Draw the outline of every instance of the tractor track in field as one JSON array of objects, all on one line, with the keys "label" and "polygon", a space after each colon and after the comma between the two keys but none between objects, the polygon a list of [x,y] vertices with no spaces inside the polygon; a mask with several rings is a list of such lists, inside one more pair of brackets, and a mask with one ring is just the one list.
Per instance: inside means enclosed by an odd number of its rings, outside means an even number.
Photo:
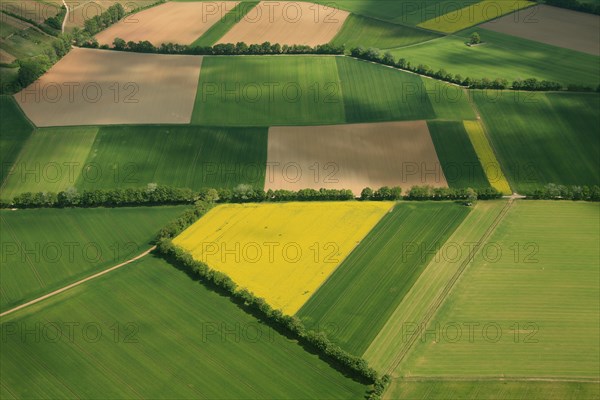
[{"label": "tractor track in field", "polygon": [[130,259],[119,264],[87,277],[56,290],[30,301],[8,310],[0,313],[0,317],[3,317],[7,315],[30,306],[80,285],[86,282],[106,274],[140,259],[144,257],[157,248],[154,246],[144,252]]},{"label": "tractor track in field", "polygon": [[[481,237],[468,256],[461,264],[457,270],[445,286],[443,290],[433,303],[421,321],[420,326],[427,326],[427,325],[447,298],[454,286],[473,259],[476,254],[482,246],[486,242],[509,211],[515,198],[511,196],[508,200],[507,203],[494,220],[490,226]],[[407,344],[398,354],[388,368],[386,373],[391,374],[395,371],[413,346],[419,335],[415,332],[409,339]]]}]

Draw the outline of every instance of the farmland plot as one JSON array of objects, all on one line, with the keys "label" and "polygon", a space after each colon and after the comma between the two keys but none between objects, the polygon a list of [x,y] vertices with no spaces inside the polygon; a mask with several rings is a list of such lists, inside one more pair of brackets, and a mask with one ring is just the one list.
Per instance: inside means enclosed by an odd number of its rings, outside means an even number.
[{"label": "farmland plot", "polygon": [[349,14],[331,6],[323,6],[305,2],[294,2],[262,1],[224,35],[217,43],[231,43],[244,42],[248,44],[259,44],[266,42],[293,45],[305,45],[314,46],[330,42],[341,28]]},{"label": "farmland plot", "polygon": [[[421,336],[403,364],[395,371],[398,376],[509,378],[523,377],[532,378],[566,379],[597,382],[600,365],[600,317],[597,311],[600,306],[600,256],[598,224],[600,217],[600,209],[597,204],[579,202],[521,201],[515,203],[490,237],[491,246],[474,257],[473,263],[466,271],[447,300],[426,328],[430,334]],[[465,325],[472,324],[471,333]]]},{"label": "farmland plot", "polygon": [[112,124],[157,123],[189,123],[193,107],[202,57],[173,55],[140,54],[91,49],[75,48],[57,63],[45,74],[31,85],[15,95],[16,100],[29,118],[38,126],[108,125]]},{"label": "farmland plot", "polygon": [[[366,387],[346,377],[316,356],[305,351],[301,346],[281,335],[262,322],[244,312],[231,302],[206,288],[163,260],[148,257],[2,319],[0,327],[4,336],[0,377],[2,397],[37,398],[150,398],[154,399],[193,398],[280,399],[320,398],[337,399],[361,398],[366,391]],[[25,330],[38,332],[39,336],[31,334],[22,340]],[[55,340],[56,329],[62,329],[63,336]],[[69,325],[73,328],[71,337],[67,332]]]},{"label": "farmland plot", "polygon": [[2,252],[1,272],[2,276],[0,309],[5,310],[90,275],[134,257],[148,249],[158,230],[181,213],[185,207],[146,207],[107,209],[103,208],[89,209],[41,209],[12,211],[4,210],[0,211],[2,234],[0,241]]},{"label": "farmland plot", "polygon": [[164,43],[190,44],[204,34],[208,29],[222,18],[238,4],[234,1],[208,2],[169,2],[142,11],[131,16],[127,17],[96,35],[96,38],[100,44],[107,44],[112,46],[113,40],[118,37],[128,42],[132,41],[137,42],[147,40],[157,47]]},{"label": "farmland plot", "polygon": [[399,186],[407,190],[412,186],[426,184],[438,187],[446,187],[447,183],[430,136],[427,125],[424,121],[302,127],[278,127],[270,128],[265,189],[279,189],[298,190],[304,188],[322,188],[349,189],[358,197],[363,188],[368,187],[375,189],[384,186]]},{"label": "farmland plot", "polygon": [[549,183],[568,185],[598,185],[600,181],[598,162],[600,155],[600,143],[597,135],[600,125],[598,110],[600,97],[596,94],[564,93],[552,93],[500,92],[492,95],[477,91],[474,95],[475,102],[480,111],[485,124],[488,136],[497,158],[513,189],[521,193],[528,193]]},{"label": "farmland plot", "polygon": [[539,5],[532,9],[506,16],[482,25],[482,28],[548,44],[594,55],[600,57],[600,22],[597,16],[580,12],[544,5]]}]

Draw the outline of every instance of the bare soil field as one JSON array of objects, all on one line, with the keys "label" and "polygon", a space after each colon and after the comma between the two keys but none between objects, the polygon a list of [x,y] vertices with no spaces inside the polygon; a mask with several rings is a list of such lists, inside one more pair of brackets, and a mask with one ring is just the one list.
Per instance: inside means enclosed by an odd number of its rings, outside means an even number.
[{"label": "bare soil field", "polygon": [[75,48],[33,84],[15,95],[17,101],[25,113],[36,126],[106,125],[117,124],[190,123],[202,61],[202,57],[129,53],[106,50]]},{"label": "bare soil field", "polygon": [[147,40],[157,47],[164,43],[190,44],[196,40],[214,24],[218,22],[226,13],[235,7],[239,3],[234,1],[210,2],[168,2],[132,15],[125,18],[121,21],[96,35],[98,43],[111,45],[116,37],[135,42]]},{"label": "bare soil field", "polygon": [[600,17],[593,15],[545,5],[540,5],[514,13],[481,25],[482,28],[519,37],[595,55],[600,55]]},{"label": "bare soil field", "polygon": [[248,44],[260,44],[267,41],[273,43],[286,44],[290,45],[297,44],[313,46],[330,42],[340,30],[349,14],[348,12],[326,6],[303,2],[296,2],[262,1],[228,32],[217,43],[236,43],[242,41]]},{"label": "bare soil field", "polygon": [[437,187],[447,187],[447,183],[439,162],[427,125],[425,121],[410,121],[406,122],[394,122],[306,127],[273,127],[269,129],[268,150],[265,189],[281,189],[296,190],[304,188],[323,188],[350,189],[358,196],[364,187],[378,188],[384,186],[401,186],[404,191],[415,185],[431,185]]}]

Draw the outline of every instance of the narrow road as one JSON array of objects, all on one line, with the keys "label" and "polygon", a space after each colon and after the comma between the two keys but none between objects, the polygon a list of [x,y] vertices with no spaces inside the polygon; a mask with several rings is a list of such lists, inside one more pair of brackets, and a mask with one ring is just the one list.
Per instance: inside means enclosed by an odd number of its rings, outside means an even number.
[{"label": "narrow road", "polygon": [[28,302],[6,311],[0,314],[0,318],[14,312],[32,305],[82,284],[86,282],[96,278],[120,268],[124,266],[140,259],[147,255],[151,252],[157,248],[154,246],[137,256],[122,263],[73,283],[47,294]]}]

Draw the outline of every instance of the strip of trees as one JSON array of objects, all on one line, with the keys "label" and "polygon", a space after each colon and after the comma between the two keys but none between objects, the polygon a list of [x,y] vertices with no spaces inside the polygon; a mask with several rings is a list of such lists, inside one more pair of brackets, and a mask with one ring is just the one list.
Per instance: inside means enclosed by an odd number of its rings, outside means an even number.
[{"label": "strip of trees", "polygon": [[[159,46],[155,46],[150,41],[128,42],[120,38],[114,38],[112,50],[146,53],[169,54],[200,55],[269,55],[292,54],[344,54],[345,47],[326,44],[314,46],[304,45],[290,45],[275,43],[265,42],[261,44],[251,44],[249,45],[244,42],[220,44],[216,44],[212,46],[197,46],[183,45],[171,43],[164,43]],[[91,47],[98,47],[96,43],[88,43],[84,46]],[[100,48],[110,48],[107,46],[100,46]]]},{"label": "strip of trees", "polygon": [[[188,188],[179,188],[151,183],[145,187],[134,188],[100,189],[78,191],[74,186],[58,193],[50,192],[27,192],[17,195],[11,200],[0,200],[0,208],[51,208],[80,207],[85,208],[100,207],[146,206],[161,205],[192,204],[199,200],[220,203],[246,203],[304,201],[352,201],[357,199],[352,191],[344,189],[302,189],[297,191],[283,190],[264,190],[248,185],[239,185],[233,189],[224,188],[216,189],[212,188],[195,191]],[[413,186],[404,197],[401,188],[384,186],[376,190],[369,188],[363,189],[358,200],[366,201],[427,200],[487,200],[501,197],[501,193],[492,188],[474,189],[434,188],[430,186]]]},{"label": "strip of trees", "polygon": [[597,202],[600,201],[600,186],[596,185],[590,186],[579,186],[575,185],[569,186],[550,183],[540,189],[535,190],[527,194],[527,198],[535,199],[558,200],[581,200]]},{"label": "strip of trees", "polygon": [[[454,75],[448,72],[443,68],[436,71],[424,64],[412,65],[410,62],[403,58],[396,60],[393,54],[386,52],[382,54],[380,50],[375,48],[370,48],[366,49],[360,46],[351,49],[349,54],[353,57],[369,61],[431,77],[440,80],[473,89],[496,89],[500,90],[507,89],[531,91],[558,91],[564,89],[572,91],[594,91],[594,87],[583,85],[570,85],[565,88],[561,83],[544,80],[538,80],[534,78],[516,80],[511,83],[506,79],[498,78],[494,79],[486,78],[476,79],[469,77],[464,77],[459,74]],[[595,89],[600,92],[600,85]]]}]

